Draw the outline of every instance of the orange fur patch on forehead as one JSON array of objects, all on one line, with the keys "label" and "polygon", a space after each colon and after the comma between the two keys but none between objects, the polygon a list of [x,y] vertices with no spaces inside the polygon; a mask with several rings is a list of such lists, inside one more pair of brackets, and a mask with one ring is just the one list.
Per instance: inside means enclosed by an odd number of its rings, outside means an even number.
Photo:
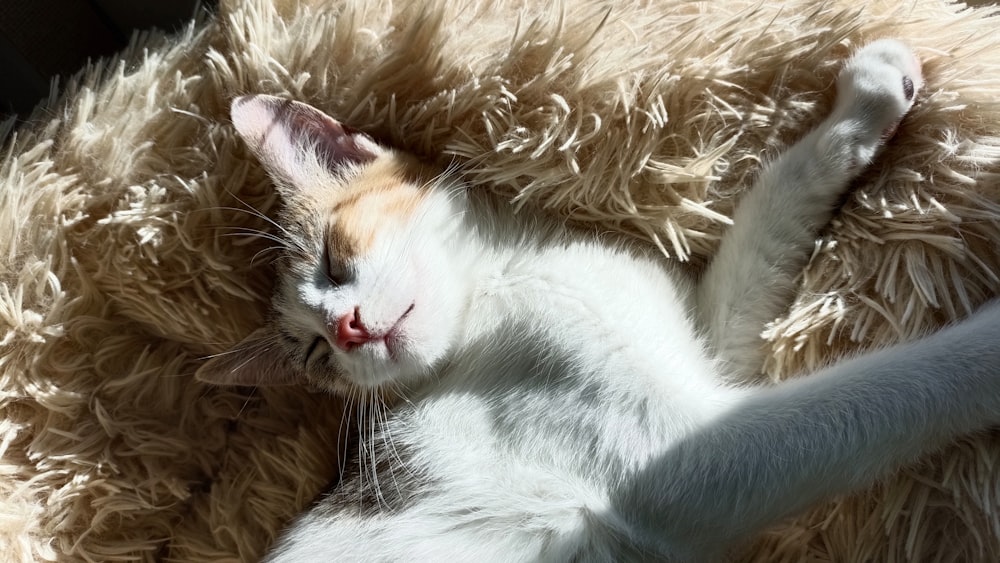
[{"label": "orange fur patch on forehead", "polygon": [[428,168],[414,159],[399,154],[390,154],[377,159],[368,165],[337,194],[336,200],[331,202],[330,224],[327,233],[326,241],[329,251],[334,257],[344,260],[363,254],[370,249],[378,233],[413,216],[428,193],[425,183],[434,176]]}]

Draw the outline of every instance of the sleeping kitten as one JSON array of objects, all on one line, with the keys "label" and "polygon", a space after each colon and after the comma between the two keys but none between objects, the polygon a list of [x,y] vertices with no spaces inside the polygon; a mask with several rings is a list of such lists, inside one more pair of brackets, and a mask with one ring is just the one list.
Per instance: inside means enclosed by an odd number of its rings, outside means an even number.
[{"label": "sleeping kitten", "polygon": [[649,252],[568,228],[529,212],[513,215],[508,204],[483,190],[472,190],[306,105],[262,95],[235,99],[231,115],[238,131],[275,180],[286,205],[279,234],[286,244],[272,320],[229,352],[208,361],[196,375],[219,384],[266,385],[304,382],[356,398],[400,397],[399,405],[361,430],[363,458],[337,489],[291,524],[268,561],[702,561],[719,559],[732,544],[828,496],[861,487],[959,435],[1000,423],[1000,308],[993,303],[969,319],[914,343],[895,346],[775,386],[743,386],[761,363],[761,327],[785,309],[816,237],[853,177],[868,165],[910,107],[921,81],[920,61],[900,43],[884,39],[859,50],[840,73],[836,106],[826,121],[766,168],[743,201],[712,265],[696,284]]}]

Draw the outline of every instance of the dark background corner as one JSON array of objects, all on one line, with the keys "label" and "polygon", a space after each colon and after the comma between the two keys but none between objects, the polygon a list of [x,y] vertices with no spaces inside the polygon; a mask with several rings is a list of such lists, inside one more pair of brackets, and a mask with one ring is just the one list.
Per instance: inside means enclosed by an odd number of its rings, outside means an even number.
[{"label": "dark background corner", "polygon": [[48,95],[51,81],[56,76],[65,77],[78,71],[88,61],[111,55],[125,47],[134,31],[152,28],[171,31],[179,29],[192,19],[201,7],[215,8],[218,0],[0,0],[0,122],[13,115],[26,116],[36,104]]}]

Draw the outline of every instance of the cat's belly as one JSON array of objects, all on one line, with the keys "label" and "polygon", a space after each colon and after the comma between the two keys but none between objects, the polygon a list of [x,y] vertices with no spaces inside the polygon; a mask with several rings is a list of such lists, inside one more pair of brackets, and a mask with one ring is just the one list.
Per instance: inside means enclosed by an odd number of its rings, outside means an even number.
[{"label": "cat's belly", "polygon": [[[508,358],[502,371],[486,375],[455,374],[454,378],[466,378],[464,386],[443,385],[423,397],[412,414],[403,414],[397,425],[432,459],[451,460],[434,469],[433,474],[451,473],[457,466],[474,473],[494,471],[501,475],[528,465],[606,485],[644,466],[645,462],[711,418],[711,409],[687,402],[687,391],[672,396],[670,392],[677,384],[652,382],[646,374],[620,373],[621,380],[609,381],[600,374],[567,374],[575,361],[546,351],[521,351],[516,359]],[[670,378],[685,380],[686,373],[673,373]],[[510,467],[495,469],[490,467],[510,462]],[[682,384],[691,387],[690,379]]]},{"label": "cat's belly", "polygon": [[[723,411],[738,398],[737,393],[718,388],[709,361],[698,354],[666,354],[658,358],[633,360],[624,351],[608,352],[601,362],[591,358],[583,362],[576,351],[554,347],[546,338],[526,344],[522,335],[531,327],[511,323],[505,334],[496,334],[473,345],[447,368],[439,380],[386,423],[386,436],[373,438],[371,448],[390,447],[394,443],[415,454],[410,460],[427,479],[430,489],[446,495],[468,494],[467,504],[489,496],[486,490],[518,500],[512,504],[524,518],[523,507],[532,506],[543,512],[561,504],[553,496],[589,498],[588,504],[597,503],[610,490],[684,436]],[[452,506],[464,506],[462,500],[451,498]]]},{"label": "cat's belly", "polygon": [[401,557],[427,553],[488,560],[537,560],[542,553],[564,561],[589,550],[596,536],[591,526],[610,511],[609,494],[659,453],[700,424],[701,409],[690,409],[674,398],[649,391],[649,383],[644,376],[632,376],[630,385],[570,370],[573,360],[537,347],[503,359],[493,356],[504,346],[490,346],[491,351],[474,359],[477,367],[485,361],[504,368],[483,374],[463,371],[471,357],[457,360],[437,384],[395,413],[361,450],[379,461],[361,462],[359,474],[346,481],[322,510],[316,508],[305,518],[315,520],[330,538],[342,537],[344,554],[377,538]]}]

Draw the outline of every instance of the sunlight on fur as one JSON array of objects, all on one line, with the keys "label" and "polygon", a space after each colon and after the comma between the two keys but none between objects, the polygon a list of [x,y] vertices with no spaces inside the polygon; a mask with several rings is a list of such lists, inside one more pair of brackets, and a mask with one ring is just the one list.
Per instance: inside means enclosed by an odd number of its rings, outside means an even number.
[{"label": "sunlight on fur", "polygon": [[[295,388],[218,388],[193,381],[195,369],[262,325],[272,293],[277,242],[256,235],[273,234],[279,201],[271,181],[232,127],[228,109],[234,96],[261,93],[306,101],[381,140],[445,167],[461,161],[467,182],[580,224],[642,240],[696,271],[705,266],[759,167],[823,120],[834,104],[833,80],[851,51],[880,37],[900,37],[921,57],[926,83],[914,107],[872,169],[859,178],[814,247],[789,309],[766,327],[759,358],[767,377],[775,381],[819,368],[841,355],[913,338],[967,315],[997,293],[1000,148],[1000,54],[994,33],[996,10],[934,0],[834,4],[731,2],[582,3],[564,12],[548,4],[480,2],[402,3],[331,1],[223,0],[219,14],[205,16],[179,35],[143,34],[118,58],[99,63],[68,82],[5,142],[0,170],[0,486],[3,497],[0,549],[10,560],[255,560],[273,543],[282,527],[339,473],[339,450],[359,447],[338,435],[350,413],[324,396]],[[992,434],[971,435],[863,493],[833,500],[766,532],[740,555],[746,561],[855,560],[990,560],[1000,558],[1000,493],[985,485],[998,480],[1000,451]]]}]

